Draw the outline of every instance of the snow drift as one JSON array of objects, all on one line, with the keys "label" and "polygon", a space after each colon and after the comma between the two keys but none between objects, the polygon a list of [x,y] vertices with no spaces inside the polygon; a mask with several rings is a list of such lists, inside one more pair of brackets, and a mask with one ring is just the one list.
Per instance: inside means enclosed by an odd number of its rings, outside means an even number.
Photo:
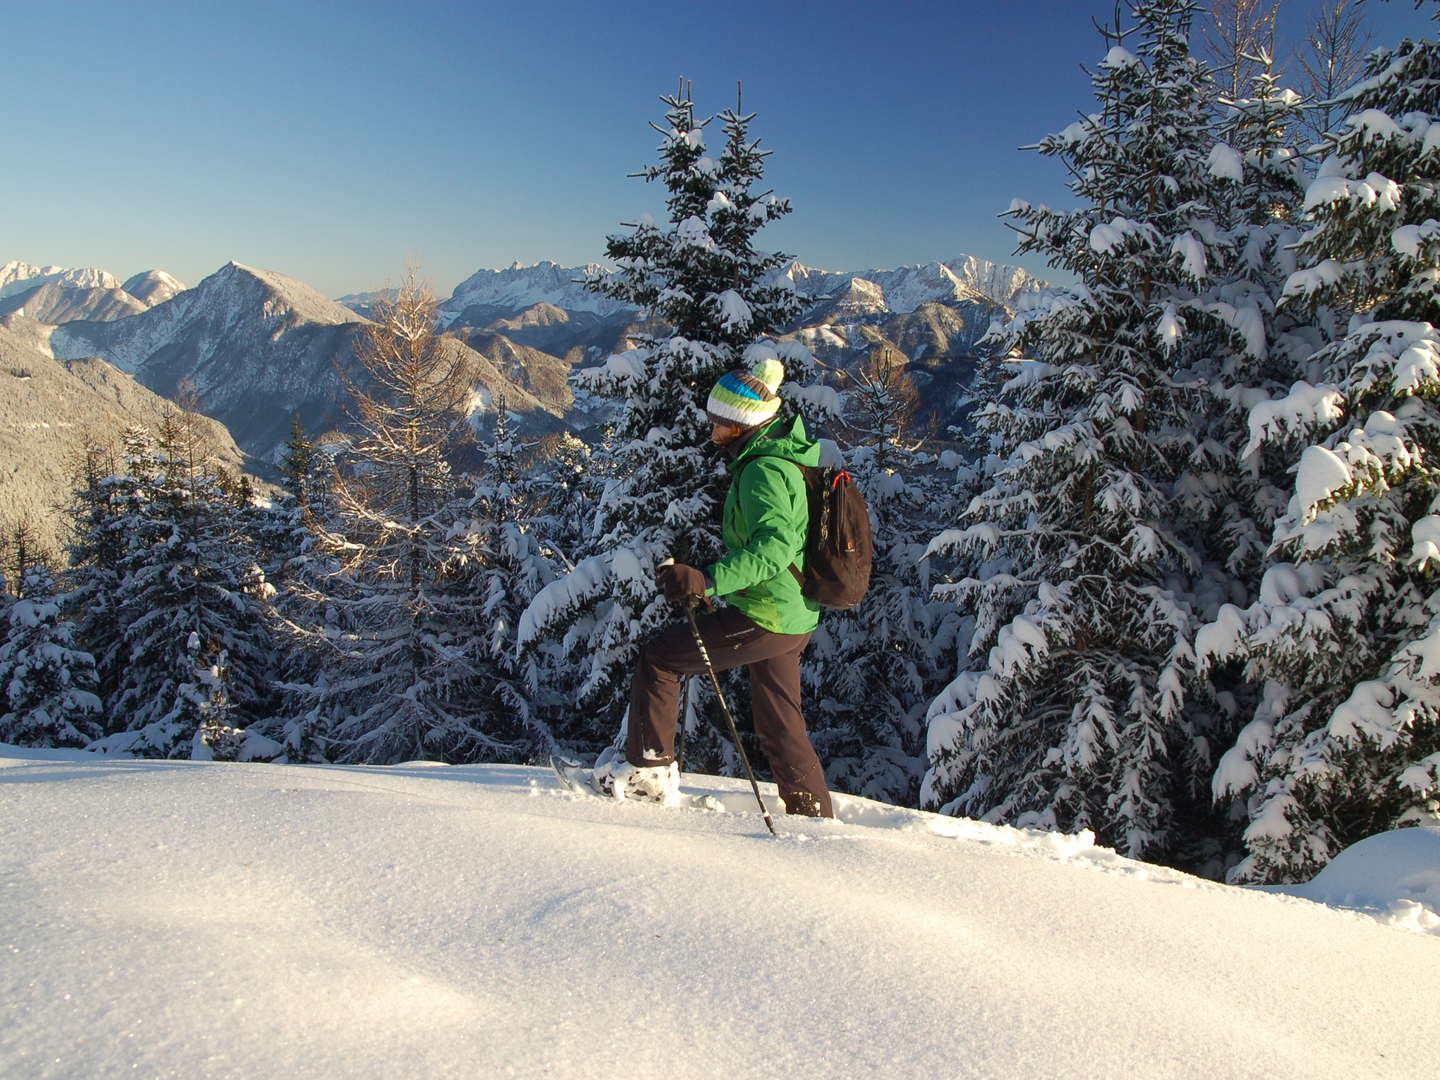
[{"label": "snow drift", "polygon": [[1440,961],[1440,940],[1301,900],[1216,885],[1119,857],[1081,837],[1019,832],[841,797],[839,822],[780,820],[781,838],[768,838],[743,783],[690,776],[724,811],[677,810],[562,794],[549,771],[505,766],[306,767],[100,760],[76,752],[0,750],[0,1074],[20,1076],[352,1077],[870,1075],[898,1076],[1415,1077],[1431,1073],[1440,1020],[1426,993]]}]

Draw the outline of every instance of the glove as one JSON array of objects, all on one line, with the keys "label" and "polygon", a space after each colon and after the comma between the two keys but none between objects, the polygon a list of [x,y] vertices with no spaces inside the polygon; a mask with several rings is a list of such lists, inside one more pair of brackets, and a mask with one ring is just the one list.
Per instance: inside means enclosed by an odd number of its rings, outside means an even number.
[{"label": "glove", "polygon": [[657,583],[667,600],[678,601],[692,596],[703,597],[708,586],[708,580],[703,571],[689,565],[670,563],[659,567],[656,574]]}]

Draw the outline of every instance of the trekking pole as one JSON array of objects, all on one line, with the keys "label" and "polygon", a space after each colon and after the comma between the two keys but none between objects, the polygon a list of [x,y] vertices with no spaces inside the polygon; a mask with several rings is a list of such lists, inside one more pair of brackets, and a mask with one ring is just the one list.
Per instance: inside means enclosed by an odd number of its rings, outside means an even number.
[{"label": "trekking pole", "polygon": [[771,835],[777,835],[771,816],[761,797],[758,786],[735,722],[724,696],[695,618],[695,610],[700,598],[691,597],[686,600],[686,614],[694,640],[729,728],[730,736],[737,750],[765,822]]},{"label": "trekking pole", "polygon": [[691,676],[686,675],[683,679],[677,728],[676,747],[676,759],[679,772],[683,774],[685,770],[685,761],[686,731],[685,726],[688,707]]}]

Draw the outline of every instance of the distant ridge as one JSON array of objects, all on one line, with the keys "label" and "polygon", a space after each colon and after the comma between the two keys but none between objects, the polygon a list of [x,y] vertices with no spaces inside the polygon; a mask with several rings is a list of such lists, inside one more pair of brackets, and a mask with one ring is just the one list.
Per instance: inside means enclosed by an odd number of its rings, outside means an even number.
[{"label": "distant ridge", "polygon": [[[0,266],[0,316],[23,310],[26,317],[53,324],[82,319],[106,320],[124,317],[163,302],[185,290],[186,286],[171,275],[161,270],[149,270],[133,276],[122,284],[114,275],[99,269],[40,266],[20,261],[11,261]],[[15,297],[25,297],[24,302],[16,302]]]},{"label": "distant ridge", "polygon": [[118,289],[122,286],[120,280],[107,272],[92,268],[75,269],[52,266],[38,266],[20,261],[9,261],[0,266],[0,299],[44,285],[51,284],[80,288]]},{"label": "distant ridge", "polygon": [[[913,312],[925,303],[987,302],[1011,310],[1020,294],[1044,288],[1046,284],[1021,268],[964,255],[952,259],[896,268],[839,272],[809,267],[795,260],[776,273],[775,280],[788,280],[802,298],[812,301],[836,301],[853,312],[903,314]],[[608,317],[633,308],[591,292],[576,282],[589,274],[608,272],[600,263],[566,268],[549,260],[528,266],[517,262],[502,270],[481,269],[462,282],[440,308],[446,326],[486,326],[498,319],[513,318],[536,305],[549,305],[572,313],[583,312]],[[358,294],[344,299],[353,305],[366,303],[372,294]]]}]

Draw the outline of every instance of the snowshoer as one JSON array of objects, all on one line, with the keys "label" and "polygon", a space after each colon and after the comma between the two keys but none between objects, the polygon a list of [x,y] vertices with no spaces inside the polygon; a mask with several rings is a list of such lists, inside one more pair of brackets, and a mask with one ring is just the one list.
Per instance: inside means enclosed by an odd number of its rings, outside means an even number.
[{"label": "snowshoer", "polygon": [[[809,510],[802,471],[789,464],[819,465],[819,444],[807,436],[801,418],[780,419],[777,392],[785,373],[779,361],[766,357],[751,370],[729,371],[717,381],[707,401],[713,440],[730,458],[731,483],[724,503],[722,537],[728,553],[706,569],[674,563],[659,567],[657,582],[668,599],[725,597],[727,606],[696,613],[696,625],[717,672],[744,665],[750,673],[754,727],[788,813],[828,817],[834,814],[821,763],[810,741],[801,708],[801,656],[818,624],[819,606],[804,596],[791,564],[802,570]],[[679,782],[673,758],[681,678],[707,671],[687,621],[659,633],[643,646],[633,681],[624,759],[601,757],[594,778],[609,790],[661,799]]]}]

